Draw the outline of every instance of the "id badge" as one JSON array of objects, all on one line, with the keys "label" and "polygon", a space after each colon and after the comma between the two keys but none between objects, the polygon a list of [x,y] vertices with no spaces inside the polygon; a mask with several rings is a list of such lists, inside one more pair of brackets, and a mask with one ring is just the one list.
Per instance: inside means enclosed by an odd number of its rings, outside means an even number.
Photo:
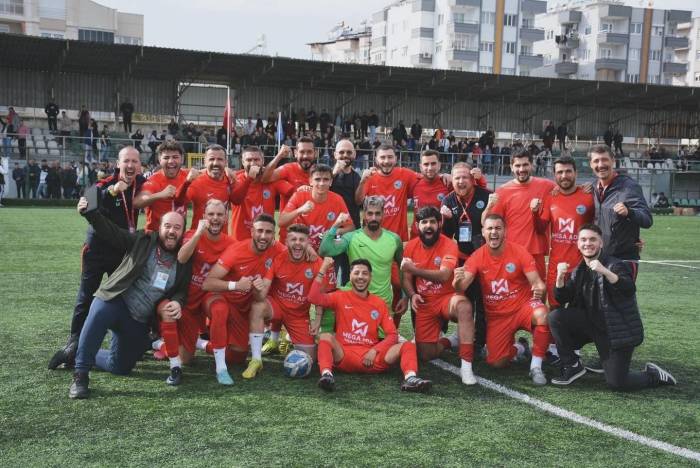
[{"label": "id badge", "polygon": [[472,241],[472,226],[470,222],[463,222],[459,224],[459,242],[467,243]]},{"label": "id badge", "polygon": [[169,274],[166,272],[162,272],[160,271],[156,273],[156,276],[154,280],[153,285],[156,289],[163,291],[166,289],[167,282],[169,278]]},{"label": "id badge", "polygon": [[129,233],[134,234],[136,231],[134,227],[132,226],[130,226],[129,229]]}]

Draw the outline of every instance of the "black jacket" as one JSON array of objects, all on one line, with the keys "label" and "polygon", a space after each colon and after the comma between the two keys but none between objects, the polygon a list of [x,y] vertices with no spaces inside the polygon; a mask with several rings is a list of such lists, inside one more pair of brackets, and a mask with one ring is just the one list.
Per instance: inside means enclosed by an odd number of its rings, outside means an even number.
[{"label": "black jacket", "polygon": [[[636,299],[636,289],[630,264],[617,258],[609,256],[600,256],[599,261],[620,278],[616,283],[612,285],[603,275],[597,274],[598,294],[597,303],[604,320],[607,336],[611,349],[617,349],[633,346],[637,346],[643,342],[643,327]],[[585,309],[583,278],[585,277],[584,271],[589,267],[582,260],[563,287],[554,289],[555,298],[561,304],[566,304],[566,308],[572,308]]]},{"label": "black jacket", "polygon": [[[628,176],[619,174],[613,180],[609,186],[601,193],[600,187],[596,184],[594,201],[595,205],[595,222],[601,229],[603,233],[603,253],[608,255],[627,260],[639,260],[639,250],[636,245],[640,237],[640,228],[650,228],[653,223],[651,211],[645,199],[641,188],[637,182]],[[625,219],[614,212],[613,207],[620,202],[624,203],[629,212]]]},{"label": "black jacket", "polygon": [[[468,216],[472,225],[472,242],[466,243],[456,242],[460,251],[465,257],[471,255],[472,252],[482,246],[484,242],[481,231],[481,216],[488,202],[490,192],[486,189],[475,185],[473,198],[467,207]],[[458,231],[463,212],[462,206],[458,201],[456,192],[452,192],[442,200],[442,205],[448,207],[452,212],[452,218],[444,219],[442,229],[444,234],[448,237],[458,240]]]}]

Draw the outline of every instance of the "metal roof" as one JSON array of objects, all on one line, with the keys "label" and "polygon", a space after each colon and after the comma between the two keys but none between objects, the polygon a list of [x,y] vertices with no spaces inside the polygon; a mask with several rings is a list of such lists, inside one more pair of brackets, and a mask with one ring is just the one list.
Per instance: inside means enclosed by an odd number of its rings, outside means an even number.
[{"label": "metal roof", "polygon": [[4,67],[57,73],[66,72],[112,75],[116,77],[178,80],[184,82],[194,82],[226,84],[236,88],[267,87],[417,96],[500,103],[578,105],[651,110],[671,108],[686,111],[700,111],[700,88],[512,76],[440,70],[325,62],[266,56],[212,52],[52,39],[10,34],[0,34],[0,66]]}]

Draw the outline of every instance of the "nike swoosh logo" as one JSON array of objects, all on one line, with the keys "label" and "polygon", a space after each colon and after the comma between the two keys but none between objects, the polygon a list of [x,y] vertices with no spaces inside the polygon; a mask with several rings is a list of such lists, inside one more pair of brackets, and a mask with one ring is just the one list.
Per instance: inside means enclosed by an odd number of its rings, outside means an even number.
[{"label": "nike swoosh logo", "polygon": [[350,305],[344,305],[344,308],[346,309],[350,309],[353,307]]}]

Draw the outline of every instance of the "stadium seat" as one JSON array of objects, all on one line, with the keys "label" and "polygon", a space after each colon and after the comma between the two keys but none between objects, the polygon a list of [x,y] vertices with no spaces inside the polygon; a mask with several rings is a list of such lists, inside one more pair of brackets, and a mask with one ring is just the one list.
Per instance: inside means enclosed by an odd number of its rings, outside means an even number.
[{"label": "stadium seat", "polygon": [[52,149],[54,149],[58,147],[58,145],[56,141],[54,140],[48,140],[46,144],[47,148]]},{"label": "stadium seat", "polygon": [[56,148],[49,148],[48,151],[49,155],[56,156],[60,156],[60,151]]},{"label": "stadium seat", "polygon": [[35,147],[38,148],[46,148],[46,142],[45,142],[42,137],[41,139],[36,139],[35,142]]},{"label": "stadium seat", "polygon": [[39,155],[44,156],[48,155],[48,150],[45,148],[39,148],[36,150],[36,154]]},{"label": "stadium seat", "polygon": [[34,146],[34,141],[30,138],[29,137],[26,141],[26,147],[29,148],[33,148]]},{"label": "stadium seat", "polygon": [[625,157],[623,160],[623,166],[624,168],[628,168],[632,167],[632,165],[630,157]]},{"label": "stadium seat", "polygon": [[689,207],[690,203],[688,199],[684,198],[680,200],[680,206],[684,208],[687,207]]},{"label": "stadium seat", "polygon": [[677,198],[674,198],[672,202],[672,205],[675,206],[680,206],[680,204],[681,200]]},{"label": "stadium seat", "polygon": [[18,146],[18,140],[16,139],[12,139],[11,144],[12,148],[17,148]]},{"label": "stadium seat", "polygon": [[41,136],[42,134],[42,129],[40,128],[31,128],[31,135],[36,136]]}]

